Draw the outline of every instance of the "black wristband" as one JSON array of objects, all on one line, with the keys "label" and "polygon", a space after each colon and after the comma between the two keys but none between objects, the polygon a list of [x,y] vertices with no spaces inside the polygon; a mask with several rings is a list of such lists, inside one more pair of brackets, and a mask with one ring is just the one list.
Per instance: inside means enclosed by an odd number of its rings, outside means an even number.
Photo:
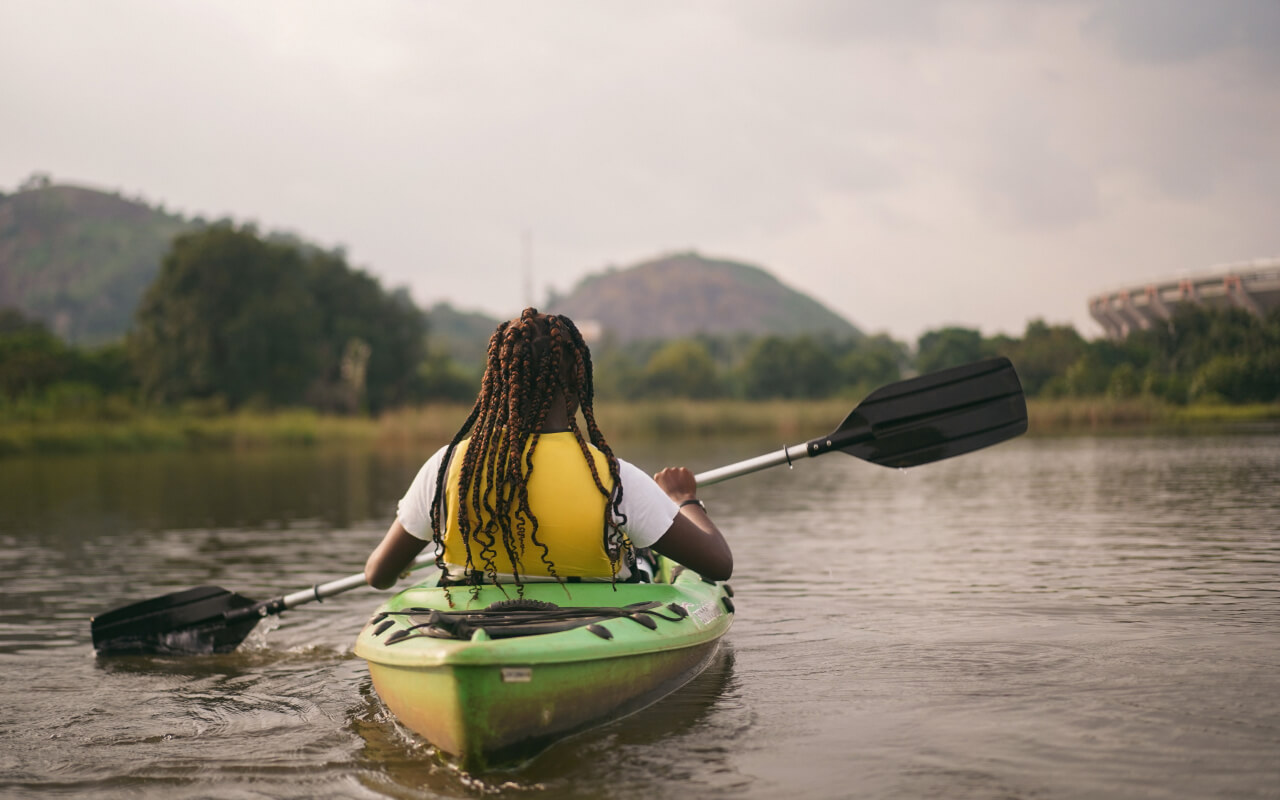
[{"label": "black wristband", "polygon": [[705,513],[706,511],[706,506],[701,500],[696,498],[692,498],[684,501],[679,504],[679,507],[682,508],[686,506],[695,504],[702,508]]}]

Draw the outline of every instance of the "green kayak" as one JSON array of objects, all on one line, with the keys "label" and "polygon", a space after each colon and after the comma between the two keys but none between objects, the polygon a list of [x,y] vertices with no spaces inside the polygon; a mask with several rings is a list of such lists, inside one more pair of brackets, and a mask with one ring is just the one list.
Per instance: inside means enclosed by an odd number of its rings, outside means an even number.
[{"label": "green kayak", "polygon": [[439,587],[425,583],[405,589],[380,606],[358,636],[354,653],[367,661],[376,692],[400,722],[470,771],[527,759],[559,738],[648,706],[698,675],[711,661],[733,617],[732,589],[664,560],[655,583],[527,583],[520,598],[513,587]]}]

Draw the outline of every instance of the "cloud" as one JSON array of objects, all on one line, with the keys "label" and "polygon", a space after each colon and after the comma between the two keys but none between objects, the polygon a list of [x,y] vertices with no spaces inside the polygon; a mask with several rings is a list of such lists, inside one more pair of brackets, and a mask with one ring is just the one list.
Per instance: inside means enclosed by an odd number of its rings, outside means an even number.
[{"label": "cloud", "polygon": [[[441,299],[507,314],[521,301],[521,236],[533,232],[535,283],[567,289],[588,271],[688,248],[762,264],[865,324],[917,329],[932,320],[994,321],[996,302],[1018,303],[983,283],[1019,288],[1026,307],[1075,308],[1120,264],[1209,263],[1270,253],[1280,170],[1280,83],[1262,69],[1274,47],[1275,0],[1214,4],[1210,19],[1185,0],[1148,5],[1141,0],[933,0],[916,3],[825,0],[626,3],[597,0],[463,4],[406,2],[358,3],[120,0],[109,4],[60,1],[14,5],[13,26],[0,27],[0,91],[16,124],[0,127],[0,180],[15,184],[34,170],[145,195],[191,214],[248,218],[335,245],[392,285],[409,283],[419,301]],[[873,294],[851,285],[846,302],[828,293],[851,265],[875,265]],[[1021,268],[994,274],[992,264],[1008,260]]]},{"label": "cloud", "polygon": [[1269,71],[1280,67],[1280,4],[1272,0],[1224,0],[1217,2],[1202,0],[1103,0],[1097,3],[1083,26],[1083,31],[1104,41],[1126,58],[1151,62],[1183,62],[1231,50],[1242,50],[1260,58]]},{"label": "cloud", "polygon": [[1015,227],[1035,229],[1069,228],[1096,217],[1101,213],[1096,173],[1077,156],[1052,143],[1049,129],[1025,110],[1009,109],[1005,116],[990,120],[991,138],[1000,146],[987,148],[976,181],[988,204],[1003,219]]},{"label": "cloud", "polygon": [[948,0],[917,0],[913,2],[882,2],[878,0],[799,0],[779,3],[772,0],[731,0],[726,7],[739,21],[756,35],[812,44],[839,46],[854,44],[882,44],[888,42],[927,43],[937,41],[941,32],[940,13]]}]

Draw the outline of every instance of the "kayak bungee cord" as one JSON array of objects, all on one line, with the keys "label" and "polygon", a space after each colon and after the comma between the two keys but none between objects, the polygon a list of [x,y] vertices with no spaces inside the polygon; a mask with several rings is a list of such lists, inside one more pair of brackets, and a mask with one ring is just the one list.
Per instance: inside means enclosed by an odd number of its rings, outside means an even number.
[{"label": "kayak bungee cord", "polygon": [[[674,617],[658,612],[659,602],[651,601],[622,607],[563,607],[544,602],[526,607],[500,602],[485,609],[467,612],[448,612],[426,608],[410,608],[397,611],[385,611],[374,617],[370,624],[379,624],[374,635],[380,635],[395,623],[387,617],[405,617],[414,624],[393,634],[383,643],[389,645],[421,637],[469,640],[481,630],[490,639],[508,638],[564,631],[586,626],[595,635],[608,639],[613,635],[596,623],[621,618],[630,619],[649,629],[656,629],[654,618],[677,623],[688,617],[687,609],[673,603],[665,607]],[[415,619],[426,615],[426,620],[421,623]]]}]

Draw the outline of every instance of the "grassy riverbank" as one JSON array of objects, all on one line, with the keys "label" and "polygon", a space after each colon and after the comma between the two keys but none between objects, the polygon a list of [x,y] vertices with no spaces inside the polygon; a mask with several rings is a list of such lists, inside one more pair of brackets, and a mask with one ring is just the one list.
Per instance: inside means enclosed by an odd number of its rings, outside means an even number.
[{"label": "grassy riverbank", "polygon": [[312,446],[324,443],[366,442],[374,440],[378,422],[366,419],[324,416],[308,411],[289,411],[276,413],[242,413],[211,417],[170,414],[139,415],[117,420],[90,420],[82,419],[0,422],[0,455],[20,453],[49,452],[57,453],[72,452],[151,451],[197,449],[246,449],[281,446]]},{"label": "grassy riverbank", "polygon": [[1034,434],[1104,433],[1178,431],[1193,429],[1228,429],[1237,425],[1280,420],[1280,403],[1240,405],[1214,404],[1174,405],[1150,398],[1136,398],[1121,400],[1095,398],[1089,399],[1032,400],[1028,402],[1029,430]]},{"label": "grassy riverbank", "polygon": [[[331,445],[357,445],[379,447],[434,447],[449,439],[467,415],[468,407],[449,405],[400,410],[375,419],[327,416],[304,410],[271,413],[251,412],[211,416],[158,413],[113,420],[76,419],[31,421],[0,420],[0,455],[25,453],[139,451],[198,449],[247,449]],[[832,430],[856,403],[844,399],[802,402],[674,401],[598,405],[596,416],[610,438],[775,435],[788,442],[798,442]],[[1028,403],[1031,434],[1113,433],[1224,428],[1250,423],[1280,421],[1280,404],[1175,406],[1148,399],[1111,400],[1101,399],[1033,400]]]}]

